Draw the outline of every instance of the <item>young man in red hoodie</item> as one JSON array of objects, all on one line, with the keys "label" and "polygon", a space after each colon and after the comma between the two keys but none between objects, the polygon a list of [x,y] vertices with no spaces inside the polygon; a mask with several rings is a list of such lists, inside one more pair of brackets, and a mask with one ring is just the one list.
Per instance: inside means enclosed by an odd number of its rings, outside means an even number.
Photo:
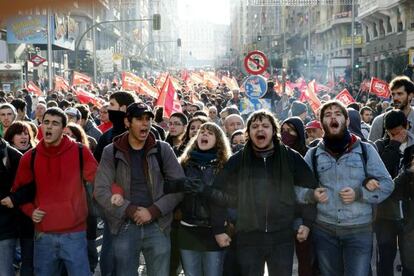
[{"label": "young man in red hoodie", "polygon": [[36,189],[35,197],[33,202],[22,205],[21,208],[25,214],[31,217],[35,225],[34,267],[36,275],[59,275],[59,263],[63,262],[69,275],[90,275],[87,252],[86,227],[87,209],[86,196],[82,179],[93,183],[97,167],[97,163],[90,151],[86,147],[82,148],[83,165],[80,161],[80,150],[78,144],[63,134],[63,130],[67,123],[67,118],[64,112],[57,108],[48,108],[43,117],[42,130],[44,137],[35,148],[34,163],[32,163],[33,151],[28,151],[21,159],[13,188],[13,191],[34,181]]}]

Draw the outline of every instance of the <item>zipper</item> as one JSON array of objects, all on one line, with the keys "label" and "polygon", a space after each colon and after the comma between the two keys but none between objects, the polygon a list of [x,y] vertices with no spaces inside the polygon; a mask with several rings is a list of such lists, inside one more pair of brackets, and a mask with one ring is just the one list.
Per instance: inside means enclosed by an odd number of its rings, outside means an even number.
[{"label": "zipper", "polygon": [[[269,202],[268,194],[270,193],[266,193],[266,198],[265,215],[265,231],[267,234],[268,230],[268,200]],[[265,177],[265,185],[268,185],[267,180],[267,166],[266,157],[262,158],[264,159]]]}]

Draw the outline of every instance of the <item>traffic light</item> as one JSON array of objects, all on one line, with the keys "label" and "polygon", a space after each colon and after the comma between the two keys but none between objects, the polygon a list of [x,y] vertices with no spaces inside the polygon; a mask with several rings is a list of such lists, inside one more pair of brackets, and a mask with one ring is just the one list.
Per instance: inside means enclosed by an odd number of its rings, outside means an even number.
[{"label": "traffic light", "polygon": [[153,27],[152,25],[153,30],[160,30],[161,28],[161,15],[159,14],[154,14],[152,19],[152,23]]},{"label": "traffic light", "polygon": [[260,35],[257,36],[257,41],[261,41],[262,40],[262,36]]},{"label": "traffic light", "polygon": [[181,40],[179,37],[177,40],[177,47],[181,47]]}]

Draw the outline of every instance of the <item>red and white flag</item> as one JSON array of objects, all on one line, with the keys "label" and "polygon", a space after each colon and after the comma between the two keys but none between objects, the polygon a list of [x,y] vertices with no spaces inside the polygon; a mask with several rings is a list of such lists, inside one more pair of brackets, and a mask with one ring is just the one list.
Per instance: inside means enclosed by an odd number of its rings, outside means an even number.
[{"label": "red and white flag", "polygon": [[34,81],[29,81],[26,87],[27,90],[32,93],[38,96],[42,96],[43,93],[41,89],[32,82]]},{"label": "red and white flag", "polygon": [[369,92],[370,88],[370,81],[368,79],[364,79],[361,83],[360,86],[360,90],[363,92]]},{"label": "red and white flag", "polygon": [[337,100],[341,102],[346,106],[350,104],[351,103],[355,102],[355,100],[352,96],[347,89],[343,89],[335,98]]},{"label": "red and white flag", "polygon": [[164,117],[169,118],[173,112],[182,112],[181,106],[177,98],[176,97],[176,92],[174,88],[174,86],[171,80],[169,75],[168,75],[160,91],[160,92],[159,96],[155,105],[158,106],[163,107]]},{"label": "red and white flag", "polygon": [[72,85],[90,85],[91,83],[91,78],[85,74],[84,74],[74,71],[73,74],[73,78]]},{"label": "red and white flag", "polygon": [[103,104],[103,101],[98,98],[92,93],[88,92],[82,88],[80,87],[73,87],[73,90],[78,99],[80,103],[85,104],[93,103],[93,104],[99,108],[101,108]]},{"label": "red and white flag", "polygon": [[377,78],[373,77],[371,79],[370,87],[369,91],[379,97],[385,98],[389,98],[391,94],[389,88],[388,84],[387,82]]},{"label": "red and white flag", "polygon": [[315,114],[317,114],[317,111],[321,105],[321,103],[319,99],[316,94],[316,84],[315,80],[311,80],[313,81],[309,82],[305,91],[305,96],[310,106]]},{"label": "red and white flag", "polygon": [[122,72],[122,89],[129,91],[134,91],[138,92],[140,78],[132,73],[128,72]]},{"label": "red and white flag", "polygon": [[63,91],[67,92],[70,88],[68,81],[66,81],[63,77],[55,75],[55,90],[59,91]]}]

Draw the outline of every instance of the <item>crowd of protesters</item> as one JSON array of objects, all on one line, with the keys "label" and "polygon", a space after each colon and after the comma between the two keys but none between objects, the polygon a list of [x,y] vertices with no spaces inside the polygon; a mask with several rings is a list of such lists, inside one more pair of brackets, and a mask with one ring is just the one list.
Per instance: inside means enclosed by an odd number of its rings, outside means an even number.
[{"label": "crowd of protesters", "polygon": [[[414,109],[411,105],[414,95],[414,82],[407,76],[397,76],[389,83],[390,99],[382,99],[342,82],[318,95],[322,105],[314,112],[308,102],[300,101],[301,92],[297,89],[288,95],[277,90],[270,80],[265,98],[271,100],[271,108],[246,114],[239,108],[244,92],[221,83],[213,87],[200,84],[182,84],[183,89],[177,91],[182,110],[166,118],[164,110],[151,97],[120,90],[117,84],[91,92],[100,98],[100,105],[81,104],[71,91],[50,91],[43,97],[32,96],[26,89],[12,93],[0,93],[0,276],[61,275],[93,275],[98,266],[102,276],[138,275],[141,254],[145,259],[147,275],[177,275],[183,270],[186,276],[263,275],[266,266],[269,275],[292,275],[294,253],[298,258],[298,276],[337,275],[357,276],[372,275],[371,259],[376,261],[376,274],[380,276],[394,275],[397,250],[403,275],[414,275]],[[345,87],[357,101],[347,106],[333,98]],[[104,224],[102,245],[99,255],[96,247],[97,225],[101,219]]]}]

